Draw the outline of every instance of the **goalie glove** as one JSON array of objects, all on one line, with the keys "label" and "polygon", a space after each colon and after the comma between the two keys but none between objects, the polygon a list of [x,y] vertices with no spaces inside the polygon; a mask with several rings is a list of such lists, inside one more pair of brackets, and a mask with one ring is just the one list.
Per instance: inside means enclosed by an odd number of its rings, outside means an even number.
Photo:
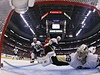
[{"label": "goalie glove", "polygon": [[100,55],[98,55],[97,62],[99,62],[100,64]]},{"label": "goalie glove", "polygon": [[71,62],[71,56],[70,55],[66,55],[66,62]]}]

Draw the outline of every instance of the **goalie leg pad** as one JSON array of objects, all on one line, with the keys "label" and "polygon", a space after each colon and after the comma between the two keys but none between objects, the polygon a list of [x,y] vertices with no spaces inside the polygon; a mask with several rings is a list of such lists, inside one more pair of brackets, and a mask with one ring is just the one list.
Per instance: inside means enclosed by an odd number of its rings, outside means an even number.
[{"label": "goalie leg pad", "polygon": [[52,63],[51,58],[47,57],[49,56],[45,56],[43,57],[39,57],[37,58],[39,63],[43,65],[41,66],[46,66],[51,64]]},{"label": "goalie leg pad", "polygon": [[46,56],[42,57],[37,57],[38,61],[38,62],[42,64],[42,66],[46,66],[52,64],[52,62],[51,57],[56,55],[55,54],[54,52],[49,52]]}]

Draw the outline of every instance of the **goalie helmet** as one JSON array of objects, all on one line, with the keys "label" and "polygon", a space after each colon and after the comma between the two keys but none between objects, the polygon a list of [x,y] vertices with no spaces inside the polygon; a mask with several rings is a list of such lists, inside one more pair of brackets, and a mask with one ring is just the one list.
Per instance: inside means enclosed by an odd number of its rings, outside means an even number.
[{"label": "goalie helmet", "polygon": [[83,60],[85,59],[89,52],[88,46],[84,44],[82,44],[77,50],[77,56],[78,60],[82,61]]}]

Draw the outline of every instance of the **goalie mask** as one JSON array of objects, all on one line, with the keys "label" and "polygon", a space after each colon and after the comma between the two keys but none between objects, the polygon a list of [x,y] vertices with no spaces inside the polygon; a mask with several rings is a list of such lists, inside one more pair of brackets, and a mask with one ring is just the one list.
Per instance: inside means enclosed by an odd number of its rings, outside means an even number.
[{"label": "goalie mask", "polygon": [[77,49],[77,58],[79,61],[83,61],[85,59],[89,52],[87,45],[83,44]]}]

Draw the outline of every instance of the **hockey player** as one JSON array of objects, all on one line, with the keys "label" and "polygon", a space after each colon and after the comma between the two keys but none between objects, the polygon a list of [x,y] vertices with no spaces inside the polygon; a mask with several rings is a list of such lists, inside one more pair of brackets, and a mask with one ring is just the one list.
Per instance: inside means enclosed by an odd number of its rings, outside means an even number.
[{"label": "hockey player", "polygon": [[45,49],[47,42],[48,44],[50,40],[50,36],[47,36],[47,39],[45,40],[43,48]]},{"label": "hockey player", "polygon": [[49,43],[50,39],[50,36],[47,36],[47,38],[44,43],[43,47],[44,49],[43,54],[44,52],[44,56],[47,54],[45,53],[46,51],[45,52],[46,44]]},{"label": "hockey player", "polygon": [[58,43],[61,39],[60,35],[59,37],[58,35],[57,38],[54,38],[50,39],[48,43],[46,44],[45,45],[45,54],[47,54],[49,52],[54,51],[56,47],[58,44]]},{"label": "hockey player", "polygon": [[12,59],[16,58],[17,60],[18,58],[18,47],[16,47],[13,49],[14,55],[13,57],[12,55]]},{"label": "hockey player", "polygon": [[69,63],[72,67],[81,69],[86,68],[96,68],[99,64],[100,63],[99,59],[99,55],[97,54],[90,53],[88,48],[87,45],[83,44],[77,49],[76,53],[72,53],[70,56],[71,56],[71,61]]},{"label": "hockey player", "polygon": [[[77,49],[78,50],[74,53],[69,54],[71,55],[55,55],[55,53],[53,52],[49,52],[46,57],[41,58],[37,59],[40,61],[38,62],[41,62],[43,66],[46,66],[52,63],[53,64],[59,66],[65,65],[69,65],[73,67],[73,68],[82,69],[88,69],[95,68],[100,65],[100,56],[97,54],[90,53],[88,48],[87,45],[83,44]],[[45,58],[47,59],[44,59]]]},{"label": "hockey player", "polygon": [[34,51],[35,57],[38,57],[36,56],[40,57],[40,52],[42,48],[42,45],[40,41],[37,41],[37,38],[33,38],[33,43],[32,41],[31,45]]}]

